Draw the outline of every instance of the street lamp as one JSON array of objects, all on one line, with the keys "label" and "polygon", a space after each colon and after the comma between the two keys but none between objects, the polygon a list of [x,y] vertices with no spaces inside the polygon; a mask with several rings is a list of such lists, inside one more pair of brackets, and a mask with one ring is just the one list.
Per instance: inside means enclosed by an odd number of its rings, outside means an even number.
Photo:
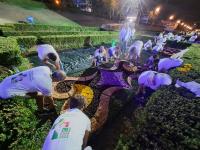
[{"label": "street lamp", "polygon": [[55,0],[55,2],[54,0],[55,4],[59,6],[60,4],[60,0]]},{"label": "street lamp", "polygon": [[180,24],[181,22],[181,20],[177,20],[177,23]]},{"label": "street lamp", "polygon": [[157,8],[156,6],[155,13],[155,14],[159,14],[159,13],[161,9],[161,7],[159,5]]},{"label": "street lamp", "polygon": [[175,17],[176,16],[172,15],[169,17],[169,20],[173,20]]}]

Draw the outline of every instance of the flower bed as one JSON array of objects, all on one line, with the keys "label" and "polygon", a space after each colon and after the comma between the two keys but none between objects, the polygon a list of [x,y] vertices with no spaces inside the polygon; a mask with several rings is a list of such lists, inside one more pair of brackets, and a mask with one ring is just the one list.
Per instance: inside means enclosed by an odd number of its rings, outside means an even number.
[{"label": "flower bed", "polygon": [[[133,117],[135,121],[132,124],[133,130],[130,131],[128,135],[124,135],[120,137],[116,149],[121,149],[125,147],[128,149],[195,149],[199,149],[200,145],[199,121],[200,115],[199,111],[200,103],[200,99],[193,96],[184,94],[180,94],[180,89],[176,89],[173,85],[161,89],[155,92],[149,99],[147,105],[143,108],[138,108],[135,112]],[[185,63],[187,63],[183,69],[184,73],[180,73],[181,69],[175,69],[169,72],[175,82],[178,79],[185,82],[191,81],[193,80],[200,83],[200,56],[199,49],[200,51],[200,46],[196,45],[192,45],[189,49],[190,49],[183,57]]]}]

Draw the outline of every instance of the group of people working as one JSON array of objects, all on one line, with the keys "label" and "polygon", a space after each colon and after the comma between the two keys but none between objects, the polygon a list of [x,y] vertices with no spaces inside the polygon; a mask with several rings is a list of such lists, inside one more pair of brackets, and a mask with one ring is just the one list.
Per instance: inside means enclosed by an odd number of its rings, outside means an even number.
[{"label": "group of people working", "polygon": [[[144,50],[151,50],[151,54],[153,55],[149,57],[149,58],[144,65],[144,68],[145,66],[147,71],[146,71],[141,74],[138,79],[139,88],[137,93],[139,94],[143,93],[144,94],[145,93],[145,89],[148,88],[154,91],[158,89],[163,85],[168,85],[172,84],[172,80],[171,78],[167,73],[170,69],[181,66],[183,64],[183,60],[179,57],[175,58],[165,58],[159,59],[159,53],[163,51],[167,40],[171,40],[176,42],[180,42],[184,40],[184,36],[181,34],[174,35],[172,32],[166,33],[161,32],[158,36],[155,37],[153,42],[149,39],[144,45],[142,40],[135,40],[130,47],[126,48],[128,49],[124,51],[122,51],[123,46],[117,46],[109,48],[105,48],[102,46],[98,49],[95,51],[94,58],[95,65],[97,66],[105,62],[107,62],[111,59],[118,60],[119,63],[119,59],[124,59],[128,61],[132,64],[137,66],[140,62],[140,57],[143,49]],[[197,34],[195,33],[191,33],[190,36],[189,40],[186,42],[192,43],[193,41],[194,43],[197,38]],[[176,84],[181,83],[182,86],[186,84],[180,81],[179,80]],[[190,90],[188,87],[186,88]],[[120,57],[123,56],[125,57]],[[188,82],[187,85],[189,84]]]},{"label": "group of people working", "polygon": [[[38,107],[38,114],[48,114],[56,112],[54,101],[52,97],[52,82],[58,82],[66,79],[66,75],[64,71],[58,54],[54,48],[50,45],[39,41],[37,44],[37,49],[38,57],[42,64],[42,65],[16,74],[5,78],[0,84],[0,99],[8,99],[16,96],[31,97],[35,99]],[[139,76],[138,81],[139,86],[138,93],[144,94],[146,88],[150,88],[152,90],[156,90],[163,85],[170,85],[172,81],[171,77],[167,73],[167,71],[172,68],[177,67],[183,64],[183,60],[179,58],[165,58],[159,59],[159,52],[162,51],[167,39],[171,39],[174,35],[172,33],[168,33],[166,37],[161,34],[155,38],[155,47],[150,39],[144,45],[142,40],[135,40],[130,47],[122,51],[123,47],[119,45],[109,48],[102,46],[95,51],[93,59],[94,65],[98,66],[113,59],[115,63],[123,56],[124,59],[135,65],[139,64],[141,52],[144,50],[152,49],[152,56],[147,61],[145,65],[148,69]],[[87,149],[91,149],[91,147],[86,147],[89,134],[91,130],[91,124],[90,120],[82,111],[85,107],[84,98],[79,95],[70,98],[69,103],[69,108],[56,119],[43,145],[43,150],[54,150],[58,149],[61,150],[68,149],[72,150]],[[178,81],[176,86],[183,86],[184,82]],[[85,43],[91,45],[89,37]],[[177,41],[180,38],[176,37]],[[195,34],[191,36],[196,36]]]}]

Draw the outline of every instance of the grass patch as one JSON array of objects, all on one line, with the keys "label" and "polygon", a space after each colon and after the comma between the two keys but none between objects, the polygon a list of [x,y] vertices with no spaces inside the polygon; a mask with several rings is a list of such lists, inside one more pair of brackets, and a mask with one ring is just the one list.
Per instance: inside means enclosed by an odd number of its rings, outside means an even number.
[{"label": "grass patch", "polygon": [[0,0],[1,1],[8,4],[13,5],[14,5],[27,9],[33,10],[37,9],[46,8],[45,4],[43,3],[31,0]]}]

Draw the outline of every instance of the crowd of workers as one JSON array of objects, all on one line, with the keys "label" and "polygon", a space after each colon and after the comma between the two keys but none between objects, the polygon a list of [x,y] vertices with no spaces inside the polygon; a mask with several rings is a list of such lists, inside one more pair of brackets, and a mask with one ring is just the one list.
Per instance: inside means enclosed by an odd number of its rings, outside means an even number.
[{"label": "crowd of workers", "polygon": [[[142,51],[149,51],[151,55],[144,65],[148,70],[140,74],[138,78],[139,90],[138,88],[137,94],[144,94],[146,89],[148,88],[154,91],[164,85],[168,85],[172,84],[172,78],[167,73],[172,68],[180,66],[183,64],[183,60],[179,57],[175,58],[159,58],[159,53],[163,51],[167,40],[172,40],[177,43],[186,40],[190,43],[194,43],[197,38],[197,33],[192,33],[188,40],[183,33],[174,35],[172,32],[166,33],[161,33],[152,40],[148,40],[145,44],[140,40],[131,40],[134,36],[135,30],[127,27],[123,27],[120,32],[120,42],[118,45],[108,48],[101,46],[94,52],[93,59],[93,65],[97,67],[102,64],[111,61],[113,61],[115,65],[121,60],[125,60],[130,62],[130,65],[134,65],[136,66],[140,64],[140,58]],[[60,59],[58,54],[52,46],[41,41],[38,41],[37,46],[38,57],[42,65],[16,74],[5,78],[0,84],[0,99],[8,99],[17,96],[31,97],[35,99],[38,107],[38,114],[49,114],[56,111],[54,101],[52,97],[52,82],[57,82],[65,80],[66,76]],[[91,147],[87,147],[87,141],[91,127],[91,123],[89,119],[82,111],[84,108],[84,98],[79,95],[70,98],[69,103],[69,108],[56,119],[43,145],[43,150],[69,150],[91,149]],[[192,83],[185,83],[178,80],[176,86],[177,87],[183,86],[190,89]],[[90,36],[85,41],[84,46],[91,47],[92,45]],[[194,87],[191,91],[195,93]],[[200,96],[199,92],[196,96]]]}]

